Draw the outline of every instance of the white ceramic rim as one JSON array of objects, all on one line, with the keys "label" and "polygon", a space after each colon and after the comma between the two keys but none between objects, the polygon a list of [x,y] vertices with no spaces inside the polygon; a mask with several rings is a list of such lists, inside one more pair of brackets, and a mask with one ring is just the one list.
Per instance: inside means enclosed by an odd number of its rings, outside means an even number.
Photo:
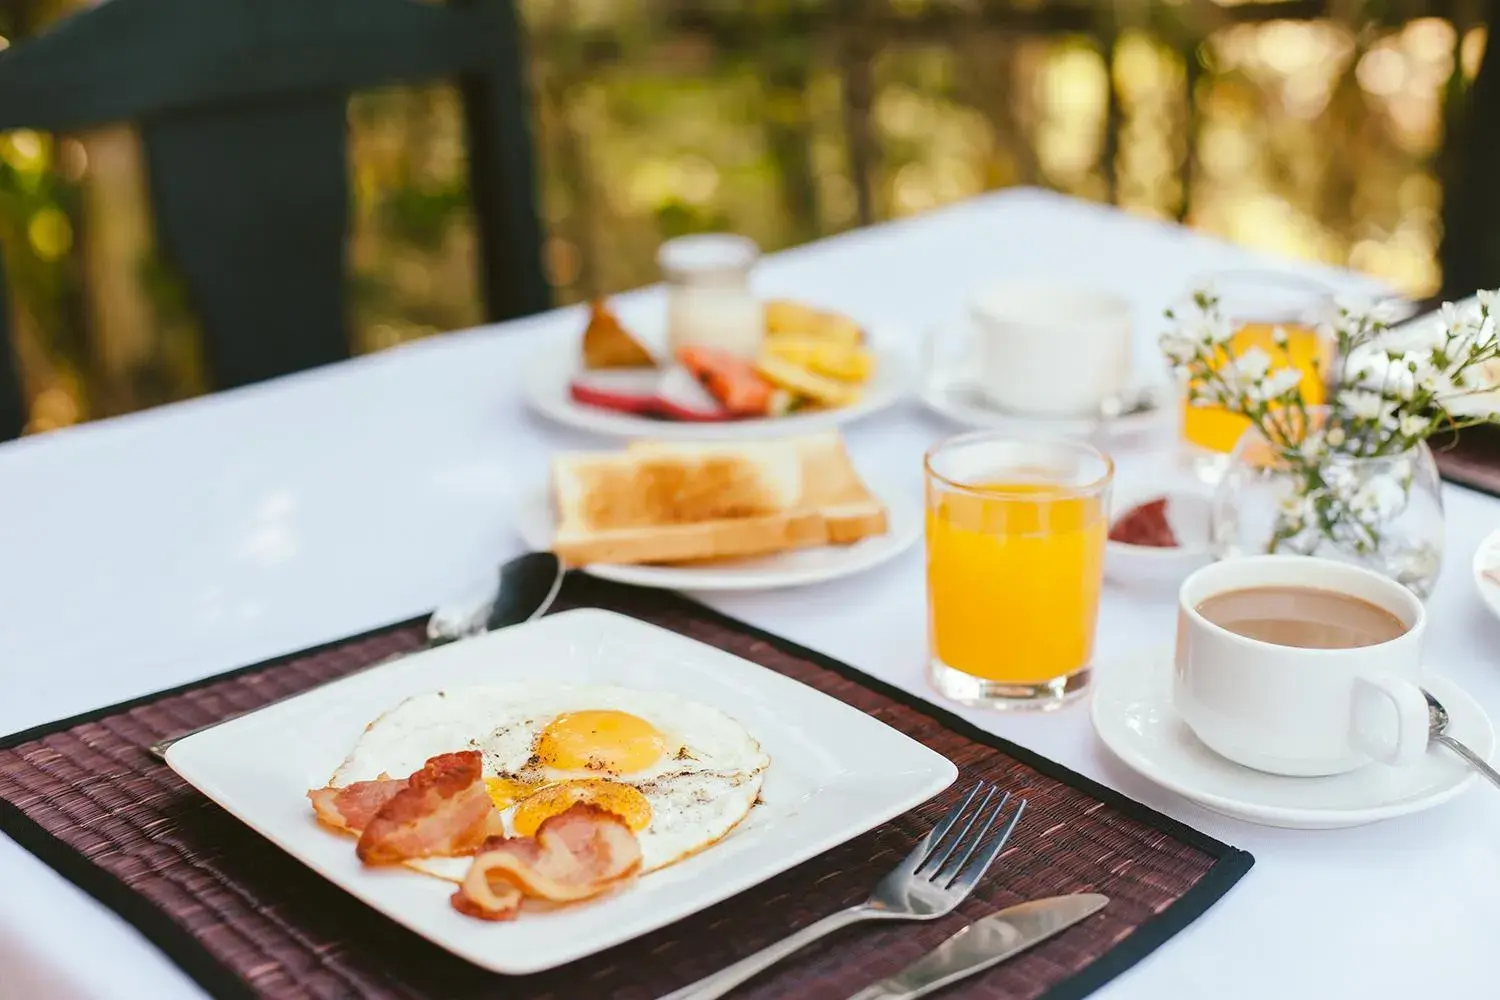
[{"label": "white ceramic rim", "polygon": [[[1076,282],[1041,279],[1014,278],[998,280],[978,287],[967,296],[967,311],[972,320],[1000,325],[1021,325],[1049,330],[1112,326],[1123,323],[1128,329],[1132,324],[1134,306],[1128,298],[1103,287]],[[1028,306],[1039,305],[1037,309],[1016,309],[1013,314],[1007,314],[1006,299]],[[1047,310],[1044,304],[1066,302],[1068,307]]]},{"label": "white ceramic rim", "polygon": [[[1401,616],[1408,629],[1400,635],[1378,646],[1402,640],[1413,632],[1426,631],[1426,610],[1422,602],[1404,586],[1371,569],[1320,557],[1273,554],[1241,557],[1213,562],[1194,571],[1180,586],[1178,597],[1179,611],[1195,623],[1241,647],[1263,653],[1292,650],[1300,656],[1307,655],[1320,659],[1345,658],[1358,651],[1346,648],[1328,649],[1285,646],[1247,637],[1231,631],[1203,617],[1195,606],[1210,597],[1238,589],[1234,586],[1215,588],[1195,598],[1188,597],[1191,589],[1208,586],[1199,578],[1228,573],[1254,565],[1289,565],[1315,566],[1343,573],[1349,572],[1385,589],[1415,613]],[[1282,585],[1327,589],[1335,588],[1300,582],[1293,582]]]},{"label": "white ceramic rim", "polygon": [[1493,584],[1483,576],[1488,567],[1484,557],[1493,552],[1500,551],[1500,528],[1484,538],[1476,548],[1471,564],[1472,575],[1481,599],[1496,617],[1500,617],[1500,585]]}]

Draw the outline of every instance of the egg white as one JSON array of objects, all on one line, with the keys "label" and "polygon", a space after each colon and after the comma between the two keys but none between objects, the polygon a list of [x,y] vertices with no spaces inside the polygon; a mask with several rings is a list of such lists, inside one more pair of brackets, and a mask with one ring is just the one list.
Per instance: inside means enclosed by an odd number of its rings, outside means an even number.
[{"label": "egg white", "polygon": [[[552,684],[538,681],[437,691],[409,698],[372,721],[330,781],[339,786],[384,775],[403,776],[418,770],[433,755],[467,749],[482,751],[484,776],[554,781],[576,778],[604,778],[637,787],[651,806],[651,823],[636,834],[642,853],[642,871],[654,870],[711,845],[731,831],[754,806],[770,760],[746,729],[720,710],[670,694],[594,684]],[[640,717],[653,725],[675,750],[642,770],[617,776],[590,771],[569,772],[548,768],[533,759],[538,735],[557,714],[591,710],[614,710]],[[432,858],[410,863],[414,869],[459,882],[470,863],[467,858]]]}]

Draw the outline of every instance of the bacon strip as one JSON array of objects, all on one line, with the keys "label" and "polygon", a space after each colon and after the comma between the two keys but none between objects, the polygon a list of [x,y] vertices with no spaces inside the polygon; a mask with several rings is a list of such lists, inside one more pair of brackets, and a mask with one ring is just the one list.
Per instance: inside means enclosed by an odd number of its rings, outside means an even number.
[{"label": "bacon strip", "polygon": [[319,820],[331,827],[358,836],[383,806],[400,791],[408,786],[408,779],[380,779],[356,782],[344,787],[325,787],[308,791],[307,795]]},{"label": "bacon strip", "polygon": [[481,772],[482,757],[478,750],[441,754],[432,758],[377,810],[363,829],[355,851],[363,862],[372,865],[392,864],[423,857],[473,854],[498,825],[498,815],[483,783]]},{"label": "bacon strip", "polygon": [[494,837],[484,841],[451,905],[464,914],[492,920],[512,920],[526,896],[565,903],[594,896],[638,872],[642,858],[637,840],[619,816],[591,804],[579,803],[541,823],[534,838]]}]

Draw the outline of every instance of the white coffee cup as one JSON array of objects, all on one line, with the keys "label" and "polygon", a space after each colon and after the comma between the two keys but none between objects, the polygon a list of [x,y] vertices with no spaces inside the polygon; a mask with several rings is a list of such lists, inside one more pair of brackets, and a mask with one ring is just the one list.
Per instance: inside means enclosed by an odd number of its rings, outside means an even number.
[{"label": "white coffee cup", "polygon": [[[1267,555],[1227,560],[1197,570],[1180,588],[1173,694],[1175,711],[1203,743],[1223,757],[1250,768],[1279,775],[1308,776],[1344,773],[1376,760],[1389,765],[1407,765],[1421,758],[1427,747],[1428,719],[1425,699],[1417,682],[1422,675],[1422,646],[1426,623],[1424,605],[1405,587],[1370,570],[1330,560],[1300,556]],[[1360,648],[1320,649],[1283,646],[1241,636],[1207,620],[1196,610],[1208,598],[1231,591],[1277,586],[1317,588],[1354,596],[1389,611],[1408,627],[1404,633],[1389,641]]]},{"label": "white coffee cup", "polygon": [[1048,417],[1092,417],[1127,394],[1131,380],[1131,305],[1126,299],[1090,286],[1063,283],[1016,280],[988,285],[973,295],[969,307],[974,366],[980,391],[992,405],[1012,413]]}]

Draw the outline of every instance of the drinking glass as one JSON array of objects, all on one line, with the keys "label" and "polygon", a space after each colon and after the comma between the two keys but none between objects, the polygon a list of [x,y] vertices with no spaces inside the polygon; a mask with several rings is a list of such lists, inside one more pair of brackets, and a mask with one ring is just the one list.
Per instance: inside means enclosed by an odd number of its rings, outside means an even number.
[{"label": "drinking glass", "polygon": [[1108,456],[1082,442],[1018,440],[997,432],[978,432],[952,438],[933,447],[924,459],[929,623],[929,680],[941,695],[964,704],[996,708],[1056,708],[1088,685],[1101,587],[1113,466]]},{"label": "drinking glass", "polygon": [[[1295,276],[1268,272],[1243,271],[1215,274],[1209,279],[1219,299],[1219,310],[1235,331],[1219,361],[1226,362],[1257,346],[1271,357],[1272,370],[1290,366],[1302,373],[1301,392],[1307,406],[1320,406],[1326,401],[1326,378],[1333,365],[1334,344],[1318,332],[1320,324],[1332,318],[1332,297],[1325,285]],[[1184,386],[1182,434],[1193,469],[1204,479],[1216,482],[1228,465],[1230,454],[1250,424],[1249,419],[1219,407],[1189,404]],[[1275,344],[1278,329],[1286,334],[1285,348]]]}]

